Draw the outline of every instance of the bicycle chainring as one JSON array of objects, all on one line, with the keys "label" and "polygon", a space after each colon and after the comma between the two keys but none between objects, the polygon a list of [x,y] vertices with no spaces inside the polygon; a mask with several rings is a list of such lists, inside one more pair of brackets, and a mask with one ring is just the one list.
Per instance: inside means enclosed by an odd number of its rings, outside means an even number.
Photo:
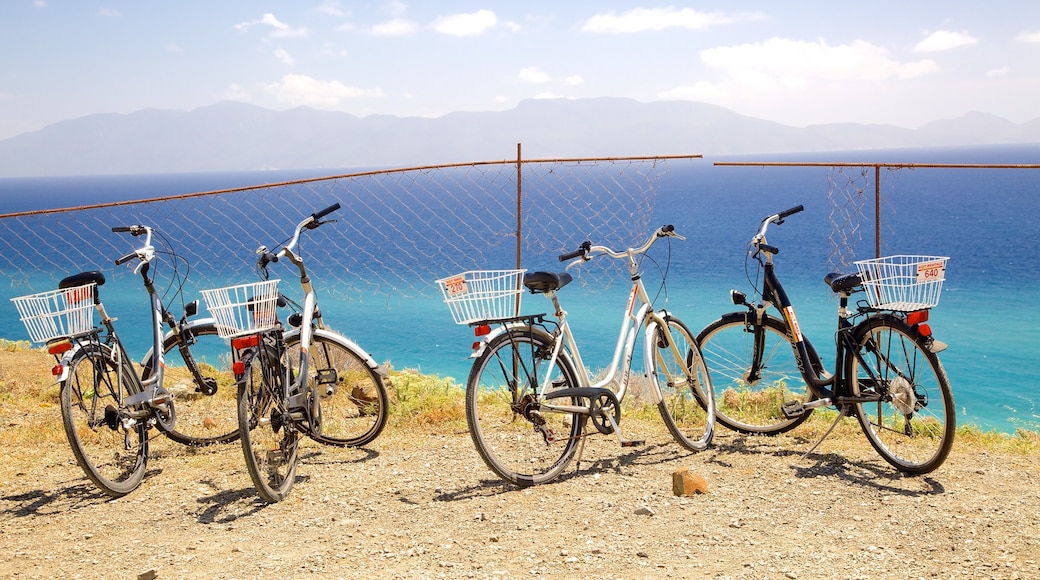
[{"label": "bicycle chainring", "polygon": [[612,391],[603,388],[591,401],[590,408],[591,413],[590,418],[595,428],[602,434],[608,435],[614,433],[614,428],[608,418],[609,413],[613,415],[615,424],[620,424],[621,416],[620,404]]}]

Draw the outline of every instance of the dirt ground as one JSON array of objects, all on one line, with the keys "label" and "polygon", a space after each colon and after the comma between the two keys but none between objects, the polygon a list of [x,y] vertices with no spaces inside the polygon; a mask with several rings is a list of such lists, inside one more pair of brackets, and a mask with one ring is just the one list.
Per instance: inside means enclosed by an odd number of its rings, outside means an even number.
[{"label": "dirt ground", "polygon": [[[721,429],[711,449],[694,455],[671,441],[663,424],[621,425],[629,436],[647,438],[645,446],[621,449],[614,439],[599,435],[589,438],[582,459],[554,484],[520,490],[497,479],[482,463],[465,431],[397,429],[392,425],[366,449],[336,449],[307,444],[291,495],[279,504],[266,505],[255,495],[237,444],[194,450],[157,437],[143,486],[122,499],[108,500],[83,476],[66,442],[34,443],[32,431],[42,421],[61,422],[57,406],[14,415],[0,406],[5,455],[0,467],[0,576],[19,578],[219,578],[378,577],[391,578],[668,577],[736,579],[882,578],[1040,578],[1040,469],[1036,457],[958,444],[942,469],[926,477],[904,477],[878,458],[862,438],[828,439],[812,456],[801,456],[815,442],[797,433],[775,438],[746,438]],[[684,466],[705,477],[709,493],[679,497],[672,494],[672,473]]]}]

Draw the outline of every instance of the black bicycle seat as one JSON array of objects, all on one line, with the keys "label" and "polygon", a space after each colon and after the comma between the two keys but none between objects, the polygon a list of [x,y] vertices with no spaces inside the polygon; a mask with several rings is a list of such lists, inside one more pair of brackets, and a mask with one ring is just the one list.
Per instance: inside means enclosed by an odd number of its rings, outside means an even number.
[{"label": "black bicycle seat", "polygon": [[63,279],[59,282],[58,289],[63,289],[73,287],[82,286],[90,283],[94,283],[98,286],[105,284],[105,277],[101,271],[89,271],[71,275]]},{"label": "black bicycle seat", "polygon": [[828,274],[824,277],[824,281],[829,285],[833,292],[840,292],[852,289],[862,284],[862,279],[858,273],[844,274],[833,272]]},{"label": "black bicycle seat", "polygon": [[523,278],[523,284],[532,293],[543,293],[557,290],[564,287],[573,280],[572,276],[567,272],[556,273],[541,271],[526,273]]}]

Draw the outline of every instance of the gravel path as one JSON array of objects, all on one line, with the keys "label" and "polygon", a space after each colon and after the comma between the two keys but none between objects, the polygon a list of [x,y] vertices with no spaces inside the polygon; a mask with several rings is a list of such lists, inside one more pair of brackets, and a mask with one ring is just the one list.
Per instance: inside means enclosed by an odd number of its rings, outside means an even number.
[{"label": "gravel path", "polygon": [[[595,436],[586,445],[582,462],[553,484],[524,490],[504,484],[484,467],[465,432],[422,432],[391,427],[367,449],[336,449],[307,445],[292,494],[280,504],[264,505],[253,491],[237,444],[194,451],[157,438],[144,485],[123,499],[109,501],[84,478],[67,446],[11,447],[0,468],[0,574],[20,578],[350,577],[439,578],[613,577],[802,578],[1040,578],[1040,471],[1035,458],[958,446],[942,469],[928,477],[902,477],[877,457],[865,442],[848,438],[825,442],[812,457],[800,457],[812,442],[797,435],[749,439],[721,431],[712,449],[692,455],[670,441],[660,422],[626,434],[649,439],[643,447],[622,450],[611,437]],[[672,472],[685,466],[706,478],[710,493],[679,498],[672,494]],[[19,419],[5,419],[4,430],[29,428]]]}]

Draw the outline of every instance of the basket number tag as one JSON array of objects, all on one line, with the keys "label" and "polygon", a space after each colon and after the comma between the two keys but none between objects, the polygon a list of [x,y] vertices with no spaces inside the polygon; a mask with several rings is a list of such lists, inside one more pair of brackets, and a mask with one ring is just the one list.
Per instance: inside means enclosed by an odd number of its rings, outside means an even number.
[{"label": "basket number tag", "polygon": [[928,282],[932,282],[939,281],[944,279],[944,263],[940,260],[922,263],[917,265],[917,284]]},{"label": "basket number tag", "polygon": [[466,284],[465,277],[460,275],[448,279],[444,282],[445,290],[449,298],[452,297],[467,293],[468,289]]},{"label": "basket number tag", "polygon": [[92,294],[90,286],[81,286],[68,289],[65,292],[65,297],[68,304],[73,305],[92,299]]}]

